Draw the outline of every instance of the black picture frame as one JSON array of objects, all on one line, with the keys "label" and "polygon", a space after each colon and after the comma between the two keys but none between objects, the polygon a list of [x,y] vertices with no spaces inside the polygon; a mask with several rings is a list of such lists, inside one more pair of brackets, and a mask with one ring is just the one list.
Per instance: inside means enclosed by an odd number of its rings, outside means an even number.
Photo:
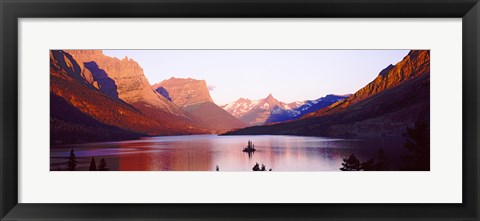
[{"label": "black picture frame", "polygon": [[[479,220],[479,106],[479,45],[480,5],[477,0],[256,0],[141,0],[98,1],[92,0],[0,0],[1,29],[0,90],[1,113],[0,118],[0,159],[0,210],[1,220],[163,220],[185,220],[189,219],[208,220],[355,220]],[[28,204],[18,203],[18,60],[18,18],[76,18],[78,17],[100,18],[167,17],[211,17],[215,18],[238,17],[282,17],[286,18],[299,17],[325,17],[418,18],[439,18],[450,17],[462,18],[463,62],[462,90],[463,114],[463,203],[459,204]]]}]

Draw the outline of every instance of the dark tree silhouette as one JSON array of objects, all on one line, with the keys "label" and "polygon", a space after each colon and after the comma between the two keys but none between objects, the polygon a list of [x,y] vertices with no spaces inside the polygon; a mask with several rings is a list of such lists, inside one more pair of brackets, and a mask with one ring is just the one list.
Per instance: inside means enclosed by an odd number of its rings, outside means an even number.
[{"label": "dark tree silhouette", "polygon": [[98,167],[98,171],[107,171],[109,170],[107,166],[107,164],[105,158],[102,158],[100,162]]},{"label": "dark tree silhouette", "polygon": [[368,171],[372,171],[376,170],[376,164],[374,160],[373,159],[369,159],[369,160],[360,163],[360,170]]},{"label": "dark tree silhouette", "polygon": [[74,150],[72,149],[71,148],[69,159],[67,163],[67,170],[70,171],[74,171],[76,170],[77,162]]},{"label": "dark tree silhouette", "polygon": [[94,157],[92,157],[89,168],[89,171],[97,171],[97,169]]},{"label": "dark tree silhouette", "polygon": [[407,128],[407,140],[404,146],[408,151],[409,153],[402,156],[405,164],[401,169],[404,170],[417,171],[421,171],[430,170],[430,140],[429,125],[418,120],[415,124],[414,128]]},{"label": "dark tree silhouette", "polygon": [[345,171],[357,171],[361,170],[361,164],[359,160],[358,160],[354,154],[352,154],[347,158],[343,158],[342,168],[340,168],[340,170]]},{"label": "dark tree silhouette", "polygon": [[366,161],[362,162],[353,154],[352,154],[347,158],[343,158],[342,168],[340,168],[340,170],[345,171],[379,171],[388,170],[385,154],[383,148],[379,149],[378,159],[377,163],[374,159],[370,159]]},{"label": "dark tree silhouette", "polygon": [[216,171],[219,171],[219,167],[220,166],[216,165]]},{"label": "dark tree silhouette", "polygon": [[[261,168],[260,166],[257,162],[252,169],[254,171],[267,171],[266,168],[266,167],[262,162],[262,164]],[[271,169],[270,170],[271,172]]]},{"label": "dark tree silhouette", "polygon": [[386,160],[385,152],[384,151],[382,147],[379,151],[378,156],[378,161],[375,165],[375,170],[380,171],[384,171],[388,170],[388,166]]},{"label": "dark tree silhouette", "polygon": [[260,167],[258,163],[256,163],[252,169],[254,171],[260,171]]}]

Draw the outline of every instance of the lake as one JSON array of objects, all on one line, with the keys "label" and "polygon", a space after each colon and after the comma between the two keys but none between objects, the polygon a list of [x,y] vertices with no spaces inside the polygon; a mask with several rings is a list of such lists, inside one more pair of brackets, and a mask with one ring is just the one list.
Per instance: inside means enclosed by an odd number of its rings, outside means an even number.
[{"label": "lake", "polygon": [[[224,136],[212,135],[187,135],[183,136],[166,136],[142,138],[137,140],[53,146],[50,153],[51,163],[50,170],[65,170],[70,150],[74,150],[78,160],[77,170],[88,170],[91,158],[94,157],[98,166],[101,158],[105,158],[108,168],[112,171],[215,171],[218,165],[219,171],[251,171],[255,163],[263,164],[273,171],[339,171],[343,159],[354,153],[361,161],[377,157],[379,150],[383,147],[390,170],[397,170],[400,160],[400,155],[404,149],[402,140],[383,139],[369,140],[339,139],[320,137],[265,135]],[[256,150],[252,155],[242,151],[249,140],[253,142]]]}]

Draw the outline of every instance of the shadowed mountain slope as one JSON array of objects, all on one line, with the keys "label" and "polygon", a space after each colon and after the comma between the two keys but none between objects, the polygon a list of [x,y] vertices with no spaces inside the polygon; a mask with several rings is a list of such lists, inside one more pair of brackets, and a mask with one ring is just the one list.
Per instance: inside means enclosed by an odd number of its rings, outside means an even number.
[{"label": "shadowed mountain slope", "polygon": [[302,102],[303,103],[300,107],[285,109],[278,107],[272,110],[271,114],[264,124],[276,123],[288,121],[298,119],[302,117],[307,114],[311,113],[323,108],[327,107],[332,104],[341,101],[345,99],[351,95],[325,95],[327,96],[314,100],[309,100]]},{"label": "shadowed mountain slope", "polygon": [[162,91],[164,95],[168,94],[168,98],[179,107],[196,118],[202,126],[216,131],[217,132],[224,132],[232,129],[245,127],[245,124],[215,104],[211,98],[209,92],[206,82],[202,80],[175,78],[171,78],[163,81],[152,86],[156,91]]},{"label": "shadowed mountain slope", "polygon": [[151,88],[150,84],[144,75],[143,70],[138,63],[133,60],[126,57],[120,60],[116,58],[107,56],[100,50],[65,50],[64,52],[69,54],[75,60],[82,71],[82,75],[86,81],[103,91],[116,91],[120,99],[130,104],[142,104],[182,117],[189,118],[182,110],[165,98]]},{"label": "shadowed mountain slope", "polygon": [[[128,90],[124,88],[124,83],[118,83],[106,72],[111,68],[99,66],[95,60],[79,64],[74,57],[63,51],[50,51],[50,86],[51,100],[50,104],[52,128],[52,143],[79,142],[86,142],[104,140],[130,139],[142,135],[168,135],[202,133],[206,133],[210,131],[201,128],[189,119],[193,116],[184,113],[181,109],[172,104],[160,106],[161,100],[155,100],[155,96],[165,98],[150,89],[153,94],[152,103],[139,94],[138,100],[132,99],[136,96],[126,96],[130,99],[126,99],[123,92]],[[178,110],[177,114],[172,114],[172,110]],[[114,87],[117,87],[117,93],[115,93]],[[98,130],[103,132],[94,133]],[[70,114],[68,118],[64,117]],[[89,69],[84,66],[89,66]],[[130,103],[123,100],[128,100]]]},{"label": "shadowed mountain slope", "polygon": [[429,122],[430,116],[430,50],[412,51],[401,61],[394,66],[390,65],[379,73],[376,79],[346,99],[307,115],[300,119],[289,122],[263,126],[251,127],[227,133],[228,134],[280,134],[360,138],[387,136],[402,136],[408,126],[412,126],[416,120]]}]

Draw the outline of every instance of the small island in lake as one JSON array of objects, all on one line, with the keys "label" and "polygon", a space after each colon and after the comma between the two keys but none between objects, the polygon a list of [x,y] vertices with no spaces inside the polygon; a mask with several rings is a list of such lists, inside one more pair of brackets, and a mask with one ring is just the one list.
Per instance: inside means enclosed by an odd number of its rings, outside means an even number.
[{"label": "small island in lake", "polygon": [[430,50],[50,50],[50,171],[269,171],[266,166],[274,171],[359,171],[386,170],[430,171]]},{"label": "small island in lake", "polygon": [[256,150],[252,141],[250,141],[249,139],[248,144],[242,151],[244,152],[251,153],[256,151]]}]

